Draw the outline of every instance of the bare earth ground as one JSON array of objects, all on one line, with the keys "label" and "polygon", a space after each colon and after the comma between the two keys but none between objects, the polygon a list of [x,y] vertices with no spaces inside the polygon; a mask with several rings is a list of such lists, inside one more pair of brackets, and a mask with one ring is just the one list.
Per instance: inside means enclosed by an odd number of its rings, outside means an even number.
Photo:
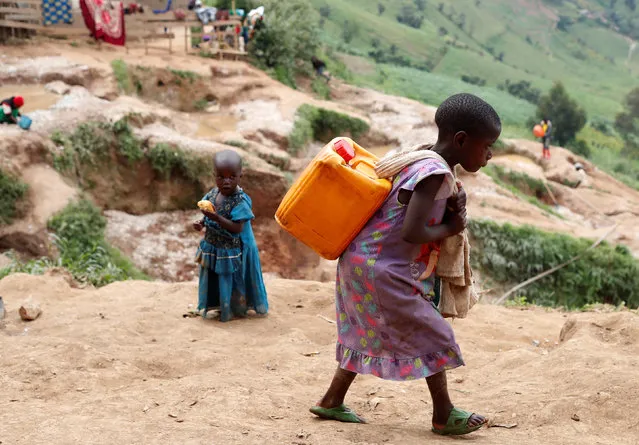
[{"label": "bare earth ground", "polygon": [[[367,425],[349,425],[317,420],[307,411],[327,387],[335,365],[334,356],[335,326],[317,315],[334,319],[332,285],[305,281],[268,280],[272,314],[228,323],[181,317],[196,299],[196,284],[122,282],[97,290],[71,289],[61,277],[13,275],[0,282],[0,292],[9,310],[0,333],[0,441],[3,445],[28,444],[387,444],[450,443],[453,439],[441,438],[428,431],[432,405],[424,382],[394,383],[367,376],[357,378],[347,402],[371,422]],[[636,444],[639,436],[639,379],[639,319],[634,312],[564,314],[557,311],[509,309],[479,304],[466,319],[453,322],[468,366],[449,373],[451,395],[458,406],[486,414],[499,424],[518,424],[514,429],[490,428],[459,440],[485,444]],[[21,322],[16,311],[20,303],[30,296],[42,303],[43,315],[32,323]],[[560,342],[560,330],[569,319],[569,326]]]}]

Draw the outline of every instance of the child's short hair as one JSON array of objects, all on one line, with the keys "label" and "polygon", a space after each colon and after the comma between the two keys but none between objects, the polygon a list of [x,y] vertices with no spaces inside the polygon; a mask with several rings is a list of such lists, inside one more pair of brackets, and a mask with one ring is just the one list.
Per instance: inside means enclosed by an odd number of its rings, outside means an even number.
[{"label": "child's short hair", "polygon": [[496,131],[501,131],[501,121],[498,114],[492,106],[478,97],[474,95],[466,93],[452,95],[442,103],[436,111],[435,122],[439,130],[440,134],[451,135],[461,131],[465,131],[470,134],[473,135]]}]

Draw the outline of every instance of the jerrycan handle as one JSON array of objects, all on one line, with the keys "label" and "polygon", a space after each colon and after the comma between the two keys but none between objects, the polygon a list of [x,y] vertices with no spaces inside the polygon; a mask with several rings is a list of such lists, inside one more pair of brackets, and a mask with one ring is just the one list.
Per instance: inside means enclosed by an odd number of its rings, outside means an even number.
[{"label": "jerrycan handle", "polygon": [[373,170],[375,170],[376,167],[374,163],[367,159],[361,158],[356,160],[352,163],[352,167],[356,169],[359,164],[363,164],[369,167]]}]

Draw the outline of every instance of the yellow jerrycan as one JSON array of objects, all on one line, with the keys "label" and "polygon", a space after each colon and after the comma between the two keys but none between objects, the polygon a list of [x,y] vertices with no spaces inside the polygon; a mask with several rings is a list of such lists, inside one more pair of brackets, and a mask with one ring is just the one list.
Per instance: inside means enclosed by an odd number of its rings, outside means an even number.
[{"label": "yellow jerrycan", "polygon": [[275,215],[277,223],[285,230],[326,259],[333,260],[340,256],[382,204],[390,192],[392,185],[389,180],[377,178],[374,167],[378,158],[347,137],[341,137],[333,140],[324,147],[306,168],[284,197]]}]

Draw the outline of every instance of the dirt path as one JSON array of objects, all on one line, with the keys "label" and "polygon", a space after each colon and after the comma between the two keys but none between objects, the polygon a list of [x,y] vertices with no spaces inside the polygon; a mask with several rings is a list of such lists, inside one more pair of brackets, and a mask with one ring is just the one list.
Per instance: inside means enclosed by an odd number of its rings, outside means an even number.
[{"label": "dirt path", "polygon": [[[347,402],[371,422],[362,426],[318,421],[306,411],[323,393],[334,369],[335,326],[317,315],[334,318],[333,285],[279,280],[267,281],[273,313],[264,319],[256,318],[224,324],[181,316],[196,299],[196,283],[174,284],[123,282],[96,291],[72,289],[60,278],[13,275],[0,282],[0,292],[9,311],[0,332],[0,419],[2,444],[204,444],[391,444],[452,443],[429,433],[431,402],[424,382],[393,383],[366,376],[357,379]],[[635,377],[639,360],[639,319],[635,313],[581,314],[570,315],[555,311],[506,309],[479,304],[467,319],[453,322],[468,366],[450,372],[450,391],[458,406],[489,414],[497,423],[518,424],[514,429],[491,428],[466,439],[479,444],[584,444],[636,444],[639,428],[635,414],[639,408],[639,383]],[[18,321],[17,305],[29,295],[42,302],[43,317],[29,324]],[[575,324],[565,332],[565,342],[557,343],[564,323],[574,316]]]}]

